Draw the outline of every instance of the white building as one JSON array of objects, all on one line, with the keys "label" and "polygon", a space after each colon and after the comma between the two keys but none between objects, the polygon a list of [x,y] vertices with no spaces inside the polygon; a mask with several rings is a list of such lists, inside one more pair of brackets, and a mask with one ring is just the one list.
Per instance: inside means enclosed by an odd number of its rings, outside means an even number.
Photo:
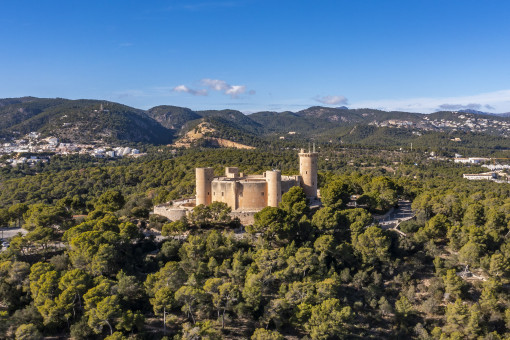
[{"label": "white building", "polygon": [[493,180],[497,179],[497,173],[491,172],[487,172],[489,173],[470,174],[463,174],[463,178],[470,180]]},{"label": "white building", "polygon": [[476,164],[485,163],[483,162],[488,162],[491,160],[488,158],[475,157],[471,157],[469,158],[455,158],[454,161],[456,163]]},{"label": "white building", "polygon": [[44,139],[48,144],[56,146],[58,143],[58,138],[54,137],[49,137]]}]

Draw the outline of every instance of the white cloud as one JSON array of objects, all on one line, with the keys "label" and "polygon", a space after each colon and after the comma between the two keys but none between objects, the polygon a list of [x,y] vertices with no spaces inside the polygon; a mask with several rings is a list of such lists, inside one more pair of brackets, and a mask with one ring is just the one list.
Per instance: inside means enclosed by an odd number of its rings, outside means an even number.
[{"label": "white cloud", "polygon": [[510,112],[510,90],[501,90],[499,91],[484,93],[468,96],[446,97],[433,97],[415,98],[393,99],[388,99],[369,101],[355,102],[350,106],[354,108],[369,108],[380,109],[390,111],[407,111],[414,112],[429,113],[441,110],[457,110],[465,108],[477,109],[477,108],[494,112]]},{"label": "white cloud", "polygon": [[213,90],[220,91],[224,91],[229,89],[230,85],[229,85],[224,81],[222,80],[205,78],[201,80],[202,85],[206,86],[212,89]]},{"label": "white cloud", "polygon": [[195,96],[206,96],[209,94],[209,90],[214,91],[220,92],[231,97],[231,98],[235,99],[239,98],[243,94],[247,93],[250,95],[254,95],[256,92],[252,90],[247,91],[247,87],[244,85],[231,85],[224,80],[205,78],[200,81],[201,87],[206,87],[199,89],[195,88],[191,88],[185,85],[179,85],[170,89],[174,92],[188,93]]},{"label": "white cloud", "polygon": [[475,110],[492,110],[495,108],[494,107],[488,104],[484,105],[477,103],[471,103],[466,105],[462,104],[443,104],[438,107],[439,109],[446,110],[460,110],[464,109]]},{"label": "white cloud", "polygon": [[318,96],[314,98],[314,99],[319,102],[328,105],[334,105],[343,104],[347,104],[348,102],[347,98],[345,96],[329,95],[327,96],[320,97]]},{"label": "white cloud", "polygon": [[197,89],[199,90],[192,89],[184,85],[179,85],[171,89],[175,92],[181,92],[188,93],[195,96],[204,96],[208,95],[208,93],[206,89]]},{"label": "white cloud", "polygon": [[[223,92],[224,94],[228,95],[232,98],[238,98],[242,94],[246,93],[246,85],[231,85],[226,82],[227,81],[216,79],[205,78],[200,81],[202,85],[210,88],[211,90]],[[253,94],[256,92],[250,89],[249,94]]]},{"label": "white cloud", "polygon": [[243,85],[236,85],[232,86],[224,92],[234,98],[238,97],[238,95],[245,93],[246,89],[247,88]]}]

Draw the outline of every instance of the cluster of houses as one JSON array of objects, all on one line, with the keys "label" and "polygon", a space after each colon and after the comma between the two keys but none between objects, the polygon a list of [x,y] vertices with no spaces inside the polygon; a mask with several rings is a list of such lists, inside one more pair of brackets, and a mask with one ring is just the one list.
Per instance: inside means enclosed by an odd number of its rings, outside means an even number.
[{"label": "cluster of houses", "polygon": [[380,127],[404,128],[416,128],[424,130],[430,130],[430,128],[422,122],[414,123],[416,122],[405,120],[392,119],[380,122],[376,121],[374,121],[368,124]]},{"label": "cluster of houses", "polygon": [[[505,137],[509,137],[508,131],[510,131],[510,121],[499,119],[492,119],[484,117],[478,117],[473,114],[459,114],[459,112],[452,112],[458,114],[454,119],[438,118],[434,119],[426,115],[423,116],[422,120],[417,122],[406,120],[394,119],[390,119],[382,122],[374,121],[369,124],[381,127],[404,128],[414,128],[426,131],[435,131],[445,129],[451,131],[491,132],[492,131],[496,131]],[[460,139],[451,139],[454,141],[460,141]]]},{"label": "cluster of houses", "polygon": [[503,133],[503,137],[508,137],[508,130],[510,127],[510,122],[503,120],[491,119],[474,116],[476,115],[465,114],[461,114],[457,116],[458,120],[440,119],[430,119],[428,116],[423,118],[433,126],[437,128],[447,128],[455,131],[488,132],[492,130],[497,130]]},{"label": "cluster of houses", "polygon": [[137,149],[133,149],[129,147],[116,147],[112,149],[98,148],[94,148],[92,155],[99,158],[109,157],[112,158],[116,157],[135,156],[141,155],[139,150]]},{"label": "cluster of houses", "polygon": [[[12,156],[3,162],[0,166],[12,165],[13,167],[25,164],[33,165],[40,162],[48,162],[49,158],[48,154],[63,155],[77,154],[88,155],[99,158],[134,157],[138,157],[142,155],[138,149],[127,147],[114,147],[106,145],[99,146],[90,144],[68,143],[60,142],[58,138],[54,137],[40,138],[39,132],[31,132],[22,138],[0,144],[0,156],[5,155]],[[32,154],[26,157],[22,154]]]}]

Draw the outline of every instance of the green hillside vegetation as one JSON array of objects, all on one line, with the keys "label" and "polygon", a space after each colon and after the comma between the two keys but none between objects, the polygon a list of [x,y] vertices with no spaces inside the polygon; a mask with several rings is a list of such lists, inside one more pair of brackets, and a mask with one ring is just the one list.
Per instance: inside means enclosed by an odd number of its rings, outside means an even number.
[{"label": "green hillside vegetation", "polygon": [[0,117],[3,117],[0,121],[0,131],[7,129],[35,116],[41,113],[45,110],[49,108],[67,103],[69,101],[65,99],[48,99],[29,97],[23,97],[21,98],[16,98],[0,99]]},{"label": "green hillside vegetation", "polygon": [[259,137],[243,127],[240,127],[233,123],[233,122],[220,117],[216,117],[208,117],[201,120],[209,123],[216,131],[212,133],[207,133],[206,136],[221,138],[236,142],[247,145],[259,147],[264,147],[265,142]]},{"label": "green hillside vegetation", "polygon": [[[201,111],[196,113],[201,116],[219,118],[222,124],[218,125],[216,136],[228,136],[237,135],[236,141],[242,140],[249,145],[260,146],[259,140],[265,140],[277,145],[299,147],[299,142],[303,147],[303,139],[314,140],[318,142],[369,147],[409,147],[412,142],[415,147],[436,151],[440,150],[452,153],[462,151],[468,153],[479,153],[486,154],[491,151],[506,150],[510,147],[509,139],[498,135],[497,131],[490,133],[474,133],[459,131],[444,132],[416,130],[412,128],[403,128],[379,127],[370,124],[374,122],[384,122],[390,120],[404,120],[416,123],[422,122],[424,116],[416,113],[400,112],[389,112],[371,109],[340,109],[320,107],[312,107],[298,112],[257,112],[246,116],[237,111],[228,110],[218,111]],[[427,116],[431,119],[450,119],[456,121],[461,113],[445,112],[439,112]],[[187,125],[182,124],[183,129],[188,130],[200,121],[193,120]],[[454,142],[449,139],[460,137],[462,142]],[[285,141],[278,140],[280,136],[285,136]],[[507,118],[498,118],[500,122]],[[296,135],[288,135],[292,131]],[[463,113],[468,116],[476,115]],[[252,137],[258,136],[258,140]]]},{"label": "green hillside vegetation", "polygon": [[[506,127],[502,125],[491,126],[484,131],[472,132],[466,127],[458,129],[449,127],[443,129],[429,125],[431,120],[461,122],[460,114],[484,125],[484,119],[502,123],[510,122],[510,118],[469,113],[443,111],[427,115],[405,112],[389,112],[372,109],[357,109],[313,107],[296,112],[257,112],[249,115],[233,110],[214,110],[196,111],[186,108],[163,105],[145,111],[110,102],[86,100],[46,99],[26,97],[0,100],[0,138],[20,137],[31,131],[41,132],[43,136],[57,136],[63,141],[88,143],[98,141],[115,144],[138,143],[157,145],[172,143],[202,122],[207,122],[215,130],[206,137],[221,138],[248,145],[263,148],[300,148],[312,141],[333,147],[346,146],[373,148],[410,148],[411,142],[414,148],[426,152],[434,151],[451,156],[456,153],[481,156],[502,153],[510,148],[510,140],[506,135]],[[416,126],[377,126],[388,121],[411,121]],[[196,141],[196,146],[217,147],[218,143],[210,139]],[[99,112],[101,103],[105,109]],[[451,141],[459,137],[461,141]]]},{"label": "green hillside vegetation", "polygon": [[[135,160],[125,164],[104,164],[76,170],[49,170],[37,175],[0,180],[0,226],[23,225],[30,233],[12,238],[8,249],[0,253],[0,339],[55,337],[79,339],[245,339],[309,339],[503,339],[510,336],[509,258],[510,184],[463,180],[461,173],[482,171],[478,168],[423,160],[416,153],[349,148],[320,152],[319,181],[324,207],[308,210],[302,189],[296,187],[283,196],[280,206],[263,209],[244,233],[233,234],[239,225],[226,214],[229,209],[221,204],[197,207],[189,218],[170,223],[161,217],[148,215],[153,204],[193,195],[193,167],[213,165],[217,175],[228,165],[238,165],[243,172],[256,173],[279,166],[285,174],[296,174],[298,166],[295,151],[263,152],[256,150],[186,150],[173,159]],[[410,199],[415,217],[399,226],[402,233],[384,229],[373,221],[373,214],[381,214],[396,206],[400,199]],[[152,227],[167,235],[161,242],[142,234]],[[348,207],[349,196],[358,195],[358,207]]]},{"label": "green hillside vegetation", "polygon": [[154,119],[166,128],[178,131],[187,123],[201,118],[202,116],[191,110],[187,108],[165,105],[154,107],[147,111],[147,115]]},{"label": "green hillside vegetation", "polygon": [[255,122],[241,112],[234,110],[217,110],[195,111],[185,108],[165,105],[155,107],[148,110],[147,114],[167,128],[178,131],[184,128],[188,130],[194,126],[200,119],[205,118],[211,121],[221,121],[237,128],[246,130],[252,133],[256,133],[261,126]]},{"label": "green hillside vegetation", "polygon": [[260,133],[262,130],[260,124],[252,120],[251,117],[244,114],[238,111],[234,110],[208,110],[206,111],[198,111],[198,113],[204,117],[220,120],[225,122],[229,122],[233,124],[232,126],[237,126],[255,134]]},{"label": "green hillside vegetation", "polygon": [[249,117],[264,126],[265,132],[269,134],[273,133],[286,134],[291,131],[296,132],[302,135],[304,134],[309,136],[311,131],[318,132],[323,131],[331,127],[331,123],[327,120],[318,119],[311,117],[301,116],[297,113],[289,112],[263,112],[259,113],[252,113]]},{"label": "green hillside vegetation", "polygon": [[[266,133],[274,132],[283,134],[292,131],[302,134],[310,135],[312,130],[314,134],[321,133],[336,127],[352,126],[358,123],[366,123],[370,122],[370,117],[374,120],[380,121],[401,116],[401,113],[385,112],[376,110],[364,109],[351,110],[347,109],[340,109],[321,107],[311,107],[302,111],[294,112],[287,111],[283,112],[259,112],[248,115],[250,118],[264,126]],[[403,119],[408,115],[403,114]]]},{"label": "green hillside vegetation", "polygon": [[[115,103],[93,100],[66,100],[40,99],[29,102],[30,116],[21,121],[14,111],[19,112],[17,107],[25,103],[8,105],[1,108],[0,114],[8,119],[12,117],[5,125],[4,129],[0,131],[0,136],[12,135],[16,134],[21,136],[32,131],[40,132],[42,137],[51,136],[57,137],[64,141],[71,141],[83,143],[88,143],[99,140],[106,142],[141,142],[157,144],[168,143],[172,141],[173,137],[172,131],[165,128],[145,114],[143,110],[134,109],[127,106]],[[102,103],[104,110],[99,110]]]},{"label": "green hillside vegetation", "polygon": [[423,115],[416,113],[397,111],[387,111],[371,109],[364,108],[366,109],[353,109],[352,111],[362,116],[366,119],[371,119],[378,121],[384,121],[392,119],[395,119],[411,121],[416,123],[423,119]]}]

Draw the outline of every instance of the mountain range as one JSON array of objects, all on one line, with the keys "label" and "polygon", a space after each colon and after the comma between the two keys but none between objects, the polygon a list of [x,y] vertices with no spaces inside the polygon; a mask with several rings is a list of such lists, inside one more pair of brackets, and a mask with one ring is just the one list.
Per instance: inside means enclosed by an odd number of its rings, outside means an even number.
[{"label": "mountain range", "polygon": [[165,105],[143,110],[117,103],[97,100],[72,100],[60,98],[45,98],[23,97],[0,99],[0,139],[7,140],[21,137],[32,131],[39,132],[42,137],[54,136],[64,141],[80,143],[132,143],[165,144],[174,143],[191,131],[207,127],[206,132],[199,135],[207,140],[220,139],[253,146],[262,146],[269,141],[300,142],[311,139],[318,141],[343,144],[380,145],[390,145],[395,146],[421,140],[427,141],[437,137],[447,139],[453,135],[485,136],[489,139],[497,137],[503,149],[510,148],[510,118],[503,115],[492,115],[481,112],[465,111],[443,111],[429,114],[369,109],[334,108],[315,106],[296,112],[287,111],[281,112],[262,111],[247,115],[235,110],[215,110],[195,111],[187,108]]}]

